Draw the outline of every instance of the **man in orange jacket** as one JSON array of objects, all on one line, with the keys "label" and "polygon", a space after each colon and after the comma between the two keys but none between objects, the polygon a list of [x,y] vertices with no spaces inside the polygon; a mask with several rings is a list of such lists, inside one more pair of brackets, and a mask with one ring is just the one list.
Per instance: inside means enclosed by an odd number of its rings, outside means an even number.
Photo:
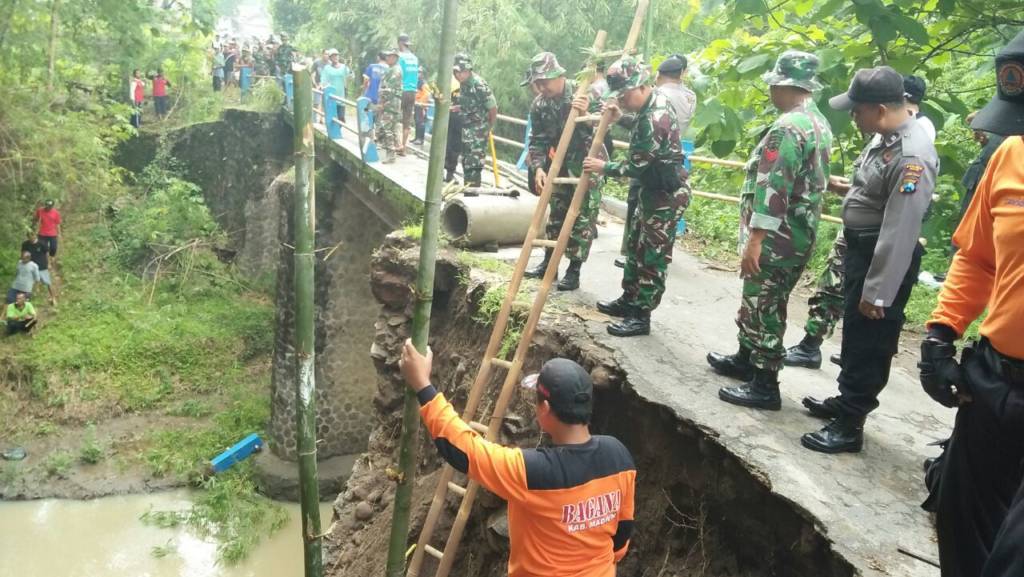
[{"label": "man in orange jacket", "polygon": [[[934,400],[948,407],[959,407],[955,424],[945,455],[930,466],[929,477],[937,480],[929,483],[937,506],[936,522],[942,577],[1018,577],[1024,574],[1024,31],[996,56],[997,95],[973,120],[971,128],[1008,136],[992,157],[952,241],[961,249],[956,253],[928,327],[928,334],[921,346],[921,384]],[[980,327],[981,341],[966,347],[958,364],[954,342],[987,307],[988,315]]]},{"label": "man in orange jacket", "polygon": [[486,440],[461,420],[450,403],[430,383],[432,352],[423,357],[408,340],[404,346],[400,366],[407,385],[417,393],[422,418],[441,455],[450,465],[508,502],[510,549],[508,572],[511,577],[615,577],[615,565],[625,556],[633,529],[635,466],[628,450],[614,437],[590,434],[588,426],[593,408],[593,387],[588,373],[572,360],[557,358],[546,362],[539,374],[527,376],[523,385],[536,388],[536,414],[540,428],[551,436],[553,446],[534,449],[507,448]]}]

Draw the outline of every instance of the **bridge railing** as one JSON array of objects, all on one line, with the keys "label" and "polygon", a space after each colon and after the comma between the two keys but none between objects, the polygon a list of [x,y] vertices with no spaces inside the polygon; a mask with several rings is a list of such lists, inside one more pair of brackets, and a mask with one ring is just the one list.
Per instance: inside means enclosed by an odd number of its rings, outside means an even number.
[{"label": "bridge railing", "polygon": [[[329,137],[333,139],[341,139],[344,130],[348,130],[360,137],[360,151],[364,150],[362,139],[364,132],[362,127],[353,128],[344,122],[344,118],[339,118],[338,110],[350,106],[354,111],[358,105],[354,102],[337,96],[333,87],[326,87],[322,90],[314,89],[313,123],[324,126]],[[493,134],[494,142],[523,151],[519,164],[521,169],[525,156],[526,140],[529,129],[529,120],[503,114],[497,114],[497,120],[509,124],[522,127],[524,131],[523,140],[517,140]],[[692,142],[683,141],[686,149],[687,168],[693,163],[727,168],[737,170],[745,170],[745,163],[736,160],[722,159],[692,154]],[[731,195],[694,190],[693,195],[709,199],[733,203],[740,203],[740,197]],[[831,177],[830,188],[845,192],[849,185],[843,178]],[[291,75],[285,75],[284,82],[288,108],[290,109],[292,97]],[[612,140],[615,149],[629,149],[629,143],[619,140]],[[820,218],[827,222],[842,224],[842,219],[824,214]],[[358,112],[356,116],[357,125],[361,122]],[[335,106],[325,106],[325,104],[335,104]]]}]

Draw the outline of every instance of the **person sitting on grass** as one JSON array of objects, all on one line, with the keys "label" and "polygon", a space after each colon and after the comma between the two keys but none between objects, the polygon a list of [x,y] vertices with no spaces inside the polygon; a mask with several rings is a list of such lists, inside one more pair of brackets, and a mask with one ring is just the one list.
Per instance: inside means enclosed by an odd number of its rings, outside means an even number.
[{"label": "person sitting on grass", "polygon": [[14,302],[9,304],[4,307],[0,316],[0,320],[6,321],[6,329],[7,335],[11,335],[19,333],[30,333],[34,327],[37,319],[35,310],[31,302],[28,302],[25,293],[19,293]]},{"label": "person sitting on grass", "polygon": [[26,300],[30,300],[32,292],[36,283],[41,282],[38,264],[32,261],[32,254],[28,251],[22,251],[21,258],[16,266],[16,274],[15,279],[8,291],[6,303],[9,304],[14,303],[16,298],[20,294],[26,295]]}]

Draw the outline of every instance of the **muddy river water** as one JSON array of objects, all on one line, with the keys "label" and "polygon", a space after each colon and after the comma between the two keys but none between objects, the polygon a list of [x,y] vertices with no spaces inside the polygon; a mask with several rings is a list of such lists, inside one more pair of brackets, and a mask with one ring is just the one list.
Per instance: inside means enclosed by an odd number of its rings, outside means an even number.
[{"label": "muddy river water", "polygon": [[[19,502],[0,502],[0,577],[289,577],[302,575],[303,571],[298,504],[285,504],[289,519],[283,528],[264,540],[248,558],[233,567],[217,564],[216,544],[196,537],[185,529],[163,529],[143,524],[138,518],[150,508],[157,510],[183,509],[189,506],[190,494],[187,490],[163,493],[112,497],[88,501],[46,500]],[[324,524],[331,520],[330,503],[320,505]],[[151,553],[156,546],[168,552],[159,559]]]}]

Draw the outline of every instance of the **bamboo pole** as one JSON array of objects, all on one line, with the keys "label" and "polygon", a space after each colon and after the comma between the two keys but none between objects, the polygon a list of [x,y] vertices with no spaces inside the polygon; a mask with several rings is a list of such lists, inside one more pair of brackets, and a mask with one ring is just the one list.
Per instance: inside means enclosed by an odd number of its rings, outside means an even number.
[{"label": "bamboo pole", "polygon": [[[431,141],[419,262],[411,336],[414,345],[422,355],[427,352],[437,247],[440,227],[440,210],[444,159],[448,135],[451,83],[454,52],[458,12],[458,0],[444,0],[438,69],[438,97],[435,104],[434,130]],[[402,577],[406,570],[405,562],[412,495],[415,475],[417,440],[419,427],[418,402],[415,394],[407,387],[405,391],[398,465],[400,474],[395,496],[386,570],[386,577]]]},{"label": "bamboo pole", "polygon": [[53,91],[53,83],[58,35],[59,25],[59,13],[61,0],[51,0],[51,8],[50,31],[48,51],[47,85],[48,91]]},{"label": "bamboo pole", "polygon": [[297,364],[296,381],[296,417],[305,577],[322,577],[322,542],[316,449],[316,406],[314,328],[314,285],[315,263],[314,245],[315,225],[314,147],[314,128],[312,122],[312,89],[310,71],[303,66],[293,64],[294,94],[293,98],[295,177],[294,208],[294,243],[295,351]]}]

